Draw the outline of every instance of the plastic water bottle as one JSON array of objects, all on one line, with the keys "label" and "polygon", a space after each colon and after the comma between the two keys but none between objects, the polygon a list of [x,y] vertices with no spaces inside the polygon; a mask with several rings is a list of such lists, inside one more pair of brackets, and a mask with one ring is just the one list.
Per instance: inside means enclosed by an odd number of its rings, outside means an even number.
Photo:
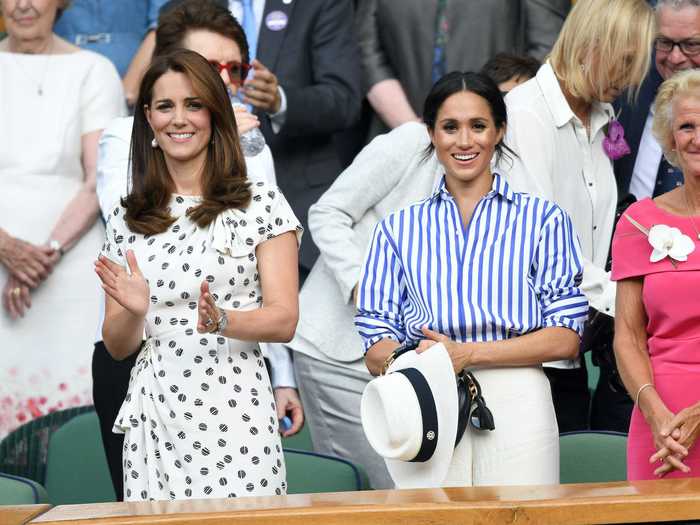
[{"label": "plastic water bottle", "polygon": [[[262,152],[265,146],[265,139],[260,129],[256,127],[251,129],[244,133],[239,135],[239,139],[244,156],[249,157],[255,156]],[[250,110],[229,88],[228,92],[231,103],[234,108],[239,107]]]}]

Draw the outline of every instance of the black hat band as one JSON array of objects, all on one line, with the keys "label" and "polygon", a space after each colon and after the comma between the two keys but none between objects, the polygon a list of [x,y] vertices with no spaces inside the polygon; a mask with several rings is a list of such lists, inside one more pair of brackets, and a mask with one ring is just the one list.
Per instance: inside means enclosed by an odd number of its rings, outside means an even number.
[{"label": "black hat band", "polygon": [[422,441],[418,452],[414,458],[408,461],[415,462],[424,462],[430,459],[433,455],[435,451],[438,439],[438,420],[435,400],[430,387],[423,374],[418,370],[414,368],[407,368],[395,371],[402,374],[409,380],[416,394],[421,412],[422,422]]}]

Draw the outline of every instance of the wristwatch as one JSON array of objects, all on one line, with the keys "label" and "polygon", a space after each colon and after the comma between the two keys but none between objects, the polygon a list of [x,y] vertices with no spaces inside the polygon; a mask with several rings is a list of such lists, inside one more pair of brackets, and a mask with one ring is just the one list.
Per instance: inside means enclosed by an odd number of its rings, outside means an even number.
[{"label": "wristwatch", "polygon": [[228,324],[228,317],[225,310],[223,308],[217,307],[219,312],[219,317],[217,321],[217,325],[214,333],[218,335],[223,335],[223,331],[227,328]]},{"label": "wristwatch", "polygon": [[385,375],[388,369],[395,360],[400,356],[409,351],[414,350],[418,347],[419,341],[415,340],[410,341],[406,341],[394,350],[386,359],[382,367],[380,375]]},{"label": "wristwatch", "polygon": [[53,250],[59,253],[60,257],[64,255],[64,251],[62,245],[57,241],[58,240],[52,239],[48,241],[48,247]]}]

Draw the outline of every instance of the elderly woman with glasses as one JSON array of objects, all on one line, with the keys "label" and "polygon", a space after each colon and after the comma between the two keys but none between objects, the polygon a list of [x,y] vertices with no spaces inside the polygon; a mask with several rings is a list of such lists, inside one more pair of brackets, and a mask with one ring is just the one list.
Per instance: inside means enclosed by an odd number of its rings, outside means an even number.
[{"label": "elderly woman with glasses", "polygon": [[0,13],[4,19],[8,36],[0,42],[0,120],[3,130],[0,146],[0,282],[4,309],[0,314],[0,339],[3,351],[0,377],[0,438],[24,422],[56,410],[90,403],[89,350],[93,336],[90,325],[97,322],[99,306],[94,279],[90,275],[90,262],[101,243],[102,227],[98,220],[98,202],[95,192],[97,146],[100,133],[110,121],[125,111],[121,82],[113,65],[101,55],[79,49],[53,33],[54,22],[69,3],[65,0],[0,0]]}]

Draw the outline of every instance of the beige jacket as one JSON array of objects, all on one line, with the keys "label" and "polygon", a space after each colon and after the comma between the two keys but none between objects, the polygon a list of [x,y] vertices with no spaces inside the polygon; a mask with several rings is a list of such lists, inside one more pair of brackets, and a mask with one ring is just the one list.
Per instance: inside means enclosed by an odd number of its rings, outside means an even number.
[{"label": "beige jacket", "polygon": [[352,164],[336,180],[330,188],[309,211],[309,224],[310,232],[321,253],[300,293],[300,317],[295,338],[288,346],[305,354],[310,345],[329,361],[352,362],[363,358],[362,342],[353,325],[355,307],[352,301],[352,291],[359,278],[366,253],[375,225],[388,214],[430,196],[443,170],[433,153],[426,161],[422,160],[429,141],[427,129],[423,124],[411,122],[377,137],[361,151]]}]

